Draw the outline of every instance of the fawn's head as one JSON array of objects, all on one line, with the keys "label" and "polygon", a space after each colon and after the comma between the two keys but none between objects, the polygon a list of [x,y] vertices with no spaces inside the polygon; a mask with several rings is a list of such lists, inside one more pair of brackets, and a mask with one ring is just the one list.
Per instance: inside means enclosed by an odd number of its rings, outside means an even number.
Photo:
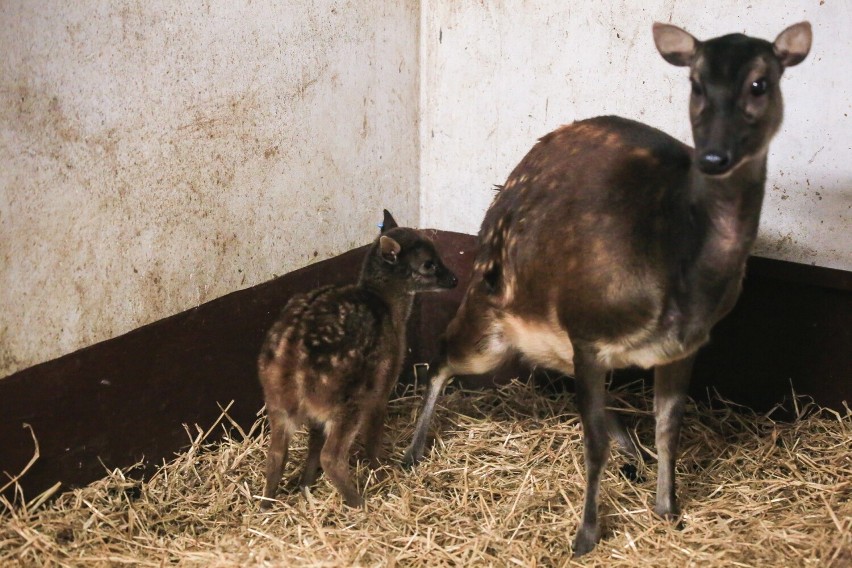
[{"label": "fawn's head", "polygon": [[747,160],[764,155],[769,143],[782,122],[783,104],[779,83],[784,69],[796,65],[805,59],[810,49],[812,36],[809,22],[801,22],[783,30],[773,43],[741,34],[731,34],[701,42],[679,27],[658,23],[653,24],[653,34],[657,48],[665,60],[674,65],[689,67],[691,86],[690,110],[697,165],[702,174],[725,175]]},{"label": "fawn's head", "polygon": [[454,288],[457,284],[457,278],[444,264],[431,239],[415,229],[399,227],[389,212],[385,210],[380,237],[371,249],[365,262],[362,278],[375,282],[401,285],[406,292],[412,293]]}]

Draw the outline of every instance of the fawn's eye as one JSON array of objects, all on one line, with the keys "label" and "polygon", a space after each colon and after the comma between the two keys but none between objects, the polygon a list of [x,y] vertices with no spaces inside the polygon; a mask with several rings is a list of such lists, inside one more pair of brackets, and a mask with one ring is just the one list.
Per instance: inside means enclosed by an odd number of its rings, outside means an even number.
[{"label": "fawn's eye", "polygon": [[751,83],[750,87],[750,91],[751,95],[756,96],[762,96],[767,92],[768,88],[768,84],[766,78],[759,78]]},{"label": "fawn's eye", "polygon": [[695,96],[699,96],[703,95],[703,89],[699,82],[693,79],[690,79],[691,87],[692,94]]},{"label": "fawn's eye", "polygon": [[422,268],[423,272],[430,273],[434,272],[436,268],[436,264],[432,260],[428,260],[423,263]]}]

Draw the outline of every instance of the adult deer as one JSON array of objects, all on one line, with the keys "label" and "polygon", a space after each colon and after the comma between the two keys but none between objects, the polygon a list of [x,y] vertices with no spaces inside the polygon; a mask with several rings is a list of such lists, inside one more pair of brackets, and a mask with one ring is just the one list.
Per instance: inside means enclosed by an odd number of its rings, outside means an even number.
[{"label": "adult deer", "polygon": [[593,549],[599,538],[597,499],[601,475],[609,453],[608,426],[614,422],[605,410],[605,375],[609,369],[631,366],[655,367],[656,444],[659,462],[655,513],[667,518],[678,517],[674,473],[680,427],[695,353],[708,340],[711,327],[732,308],[740,292],[745,263],[757,233],[765,183],[768,145],[782,122],[783,107],[779,83],[785,69],[801,62],[810,51],[811,25],[805,21],[787,28],[772,43],[740,34],[727,35],[702,42],[676,26],[654,23],[653,35],[659,53],[672,65],[688,66],[691,89],[689,111],[695,150],[651,126],[618,117],[599,117],[564,126],[541,138],[510,175],[488,210],[479,233],[479,247],[469,288],[442,341],[442,354],[435,365],[405,464],[420,461],[436,400],[446,381],[455,374],[481,374],[493,369],[512,353],[519,352],[531,362],[575,376],[577,402],[583,427],[587,480],[582,522],[573,544],[576,557]]}]

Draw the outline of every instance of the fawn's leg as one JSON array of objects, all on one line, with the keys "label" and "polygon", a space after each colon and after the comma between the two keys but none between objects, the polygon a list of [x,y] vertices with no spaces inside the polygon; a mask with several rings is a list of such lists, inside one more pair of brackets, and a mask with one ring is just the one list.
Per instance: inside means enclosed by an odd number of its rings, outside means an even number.
[{"label": "fawn's leg", "polygon": [[377,469],[380,465],[379,458],[382,452],[382,445],[386,415],[387,404],[385,403],[378,405],[370,411],[366,419],[364,430],[364,436],[365,452],[369,465],[373,469]]},{"label": "fawn's leg", "polygon": [[268,415],[270,426],[270,445],[268,451],[266,466],[266,479],[263,495],[264,499],[260,505],[262,511],[270,508],[278,487],[287,460],[290,437],[294,428],[288,416],[283,412],[273,412]]},{"label": "fawn's leg", "polygon": [[309,438],[307,455],[299,486],[303,488],[313,485],[317,477],[320,461],[320,454],[325,441],[325,436],[321,427],[312,426],[309,430]]},{"label": "fawn's leg", "polygon": [[320,454],[320,462],[326,476],[329,480],[341,494],[346,505],[353,507],[359,507],[363,505],[363,499],[358,492],[349,475],[348,459],[352,445],[359,429],[359,417],[355,411],[349,411],[328,422],[326,426],[326,440]]}]

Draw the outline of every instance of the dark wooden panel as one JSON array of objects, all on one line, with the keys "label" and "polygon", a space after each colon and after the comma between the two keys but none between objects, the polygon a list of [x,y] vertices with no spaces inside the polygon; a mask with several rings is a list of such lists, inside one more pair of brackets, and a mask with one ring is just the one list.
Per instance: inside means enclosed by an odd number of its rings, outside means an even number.
[{"label": "dark wooden panel", "polygon": [[[22,424],[31,423],[41,445],[41,458],[22,482],[27,495],[34,496],[60,479],[66,487],[85,483],[102,476],[105,468],[125,467],[143,458],[153,465],[189,444],[182,424],[211,425],[219,413],[217,405],[235,401],[230,414],[241,426],[250,426],[263,402],[256,376],[255,361],[264,333],[290,295],[324,284],[355,281],[365,251],[363,247],[254,287],[233,293],[196,308],[0,380],[0,471],[16,474],[32,456],[32,441]],[[732,313],[715,328],[711,344],[702,352],[696,367],[693,395],[701,399],[709,386],[733,400],[763,410],[789,396],[791,381],[798,393],[812,395],[818,403],[840,409],[844,400],[852,403],[852,281],[848,272],[755,258],[750,261],[742,298]],[[475,250],[474,236],[438,231],[433,234],[445,260],[460,278],[459,288],[449,292],[425,294],[418,299],[409,328],[409,359],[403,379],[411,380],[411,363],[429,361],[437,354],[438,338],[457,309],[469,277]],[[530,371],[516,362],[492,377],[468,378],[466,385],[483,387]]]},{"label": "dark wooden panel", "polygon": [[751,258],[742,294],[733,311],[713,329],[710,343],[700,352],[693,379],[693,396],[704,399],[708,388],[714,388],[725,397],[760,411],[766,411],[777,403],[790,398],[793,388],[797,393],[812,396],[817,403],[840,410],[844,400],[852,406],[852,280],[847,272],[760,258]]}]

